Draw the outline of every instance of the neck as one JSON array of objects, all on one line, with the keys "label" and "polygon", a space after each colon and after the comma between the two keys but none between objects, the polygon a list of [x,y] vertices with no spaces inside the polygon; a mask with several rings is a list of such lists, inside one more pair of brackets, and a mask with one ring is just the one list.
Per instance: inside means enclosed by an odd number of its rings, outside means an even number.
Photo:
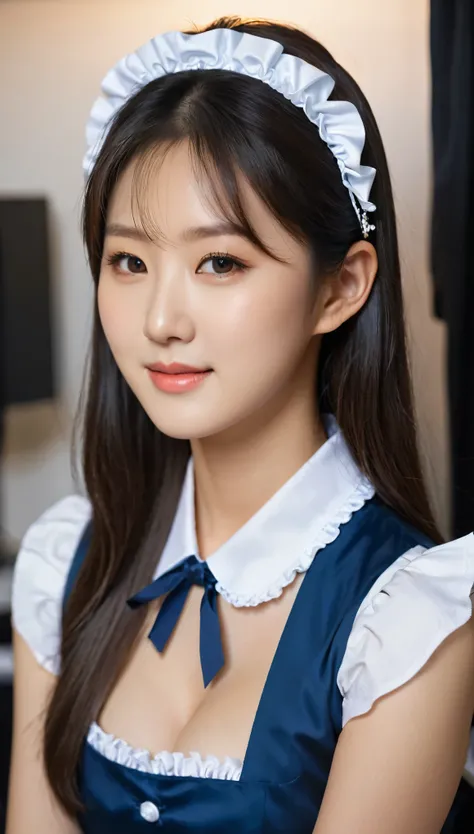
[{"label": "neck", "polygon": [[195,478],[195,510],[197,538],[201,557],[206,558],[225,542],[253,516],[320,447],[327,440],[315,402],[296,401],[270,419],[263,413],[257,421],[252,417],[253,427],[236,427],[222,435],[191,441]]}]

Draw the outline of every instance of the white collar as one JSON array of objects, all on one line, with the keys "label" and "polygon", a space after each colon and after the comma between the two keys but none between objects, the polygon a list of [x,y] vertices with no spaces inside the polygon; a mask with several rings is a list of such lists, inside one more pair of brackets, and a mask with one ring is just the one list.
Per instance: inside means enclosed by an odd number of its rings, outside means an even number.
[{"label": "white collar", "polygon": [[[279,596],[284,588],[293,581],[295,575],[308,569],[316,553],[337,538],[341,526],[374,495],[374,489],[357,467],[343,437],[334,420],[330,417],[326,426],[329,438],[305,464],[229,539],[208,557],[206,562],[217,580],[216,590],[234,606],[254,606]],[[192,456],[189,461],[174,521],[155,574],[156,578],[188,556],[193,555],[200,559],[196,536],[194,510],[194,470]]]}]

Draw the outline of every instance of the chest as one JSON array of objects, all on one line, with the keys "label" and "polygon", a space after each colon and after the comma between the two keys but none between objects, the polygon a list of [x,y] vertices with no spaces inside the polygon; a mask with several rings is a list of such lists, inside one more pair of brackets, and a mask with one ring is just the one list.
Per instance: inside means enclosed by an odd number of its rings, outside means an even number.
[{"label": "chest", "polygon": [[[218,597],[226,663],[215,679],[204,689],[199,658],[199,612],[203,589],[193,588],[165,651],[159,654],[147,636],[159,608],[150,609],[148,619],[126,667],[115,684],[98,720],[102,727],[135,748],[134,763],[112,743],[107,751],[88,743],[84,746],[80,787],[86,810],[82,830],[88,834],[133,834],[151,829],[150,820],[169,834],[194,831],[198,834],[276,834],[311,834],[324,791],[337,738],[330,705],[337,662],[332,631],[328,626],[328,608],[321,603],[324,584],[317,581],[321,572],[315,562],[307,573],[298,575],[276,600],[255,607],[234,608]],[[161,753],[157,770],[142,760],[141,752]],[[201,760],[198,769],[192,766],[194,751]],[[236,772],[236,758],[243,766]],[[340,699],[335,710],[340,713]]]},{"label": "chest", "polygon": [[124,740],[134,748],[147,750],[153,755],[161,751],[180,752],[187,756],[195,750],[203,757],[212,755],[223,761],[228,756],[243,761],[263,690],[283,632],[303,579],[301,573],[289,587],[276,599],[254,607],[234,607],[219,596],[218,604],[225,658],[225,666],[206,689],[203,684],[199,650],[199,630],[202,589],[196,586],[191,589],[177,625],[164,651],[158,652],[148,637],[159,607],[159,603],[149,608],[143,629],[126,666],[114,686],[97,720],[104,731]]},{"label": "chest", "polygon": [[[135,834],[151,829],[143,810],[153,810],[155,822],[169,834],[188,832],[214,834],[312,834],[322,800],[341,726],[342,697],[337,686],[337,676],[357,608],[380,573],[413,543],[389,534],[381,508],[374,503],[361,510],[342,529],[338,537],[316,555],[306,572],[298,575],[276,600],[251,608],[233,608],[218,597],[219,616],[224,644],[225,665],[206,690],[203,685],[199,654],[201,587],[192,588],[165,651],[159,654],[147,636],[155,620],[159,605],[150,605],[147,621],[97,720],[105,730],[145,752],[180,751],[173,761],[150,771],[138,755],[133,765],[114,748],[106,751],[85,743],[79,781],[86,811],[82,830],[88,834]],[[243,762],[239,777],[183,769],[183,757],[195,751],[202,757],[211,754],[221,760],[230,756]]]}]

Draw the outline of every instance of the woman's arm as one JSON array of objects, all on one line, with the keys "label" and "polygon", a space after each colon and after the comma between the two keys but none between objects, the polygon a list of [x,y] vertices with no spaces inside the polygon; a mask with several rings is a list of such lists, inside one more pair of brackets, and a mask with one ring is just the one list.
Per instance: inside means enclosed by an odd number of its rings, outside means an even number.
[{"label": "woman's arm", "polygon": [[42,742],[44,712],[56,678],[39,666],[32,653],[22,638],[14,631],[13,643],[14,647],[14,706],[13,741],[6,834],[78,834],[80,828],[66,816],[55,800],[47,781],[43,765],[41,748]]},{"label": "woman's arm", "polygon": [[377,701],[371,711],[348,722],[340,736],[320,813],[313,834],[381,834],[439,834],[449,810],[463,771],[469,743],[469,733],[474,706],[474,619],[445,640],[422,670],[404,686]]}]

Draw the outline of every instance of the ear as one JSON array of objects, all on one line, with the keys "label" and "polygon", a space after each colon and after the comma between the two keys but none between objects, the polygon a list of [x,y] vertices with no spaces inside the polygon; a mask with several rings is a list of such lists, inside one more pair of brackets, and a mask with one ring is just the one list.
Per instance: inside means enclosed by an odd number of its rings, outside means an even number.
[{"label": "ear", "polygon": [[340,325],[353,316],[364,306],[371,292],[378,271],[378,260],[376,250],[371,243],[364,241],[358,241],[349,250],[341,267],[338,272],[328,277],[320,288],[318,295],[317,308],[317,320],[314,328],[313,335],[328,333],[337,329]]}]

